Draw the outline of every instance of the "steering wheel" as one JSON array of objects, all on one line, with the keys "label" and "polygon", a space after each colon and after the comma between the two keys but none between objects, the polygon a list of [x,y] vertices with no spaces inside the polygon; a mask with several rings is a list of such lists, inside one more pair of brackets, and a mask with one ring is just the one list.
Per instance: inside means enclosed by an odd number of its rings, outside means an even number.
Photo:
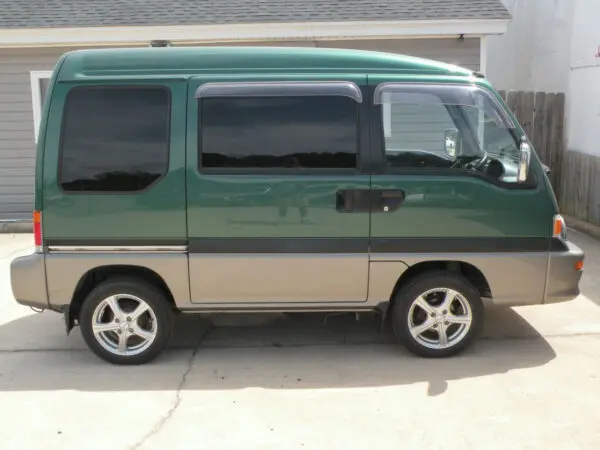
[{"label": "steering wheel", "polygon": [[[455,160],[449,168],[458,168],[462,167],[475,170],[479,170],[488,162],[489,158],[487,151],[483,156],[479,157],[469,157],[469,160],[463,162],[460,157]],[[464,164],[464,166],[461,165]]]},{"label": "steering wheel", "polygon": [[489,158],[488,153],[486,152],[484,152],[484,154],[477,163],[472,166],[474,170],[479,170],[488,162]]}]

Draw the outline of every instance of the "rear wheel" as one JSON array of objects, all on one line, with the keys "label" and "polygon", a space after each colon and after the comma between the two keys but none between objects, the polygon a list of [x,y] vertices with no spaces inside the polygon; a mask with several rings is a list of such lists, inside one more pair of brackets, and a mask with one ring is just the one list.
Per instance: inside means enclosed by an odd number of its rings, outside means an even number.
[{"label": "rear wheel", "polygon": [[484,315],[483,306],[479,293],[463,276],[449,272],[429,272],[418,276],[400,289],[395,298],[392,313],[392,325],[394,334],[398,341],[404,344],[409,351],[421,357],[446,357],[458,354],[470,346],[482,327]]},{"label": "rear wheel", "polygon": [[166,297],[162,291],[145,282],[131,279],[117,279],[102,283],[93,290],[84,301],[79,318],[82,334],[89,348],[98,356],[104,360],[116,364],[128,365],[143,364],[155,359],[165,347],[171,333],[173,316]]}]

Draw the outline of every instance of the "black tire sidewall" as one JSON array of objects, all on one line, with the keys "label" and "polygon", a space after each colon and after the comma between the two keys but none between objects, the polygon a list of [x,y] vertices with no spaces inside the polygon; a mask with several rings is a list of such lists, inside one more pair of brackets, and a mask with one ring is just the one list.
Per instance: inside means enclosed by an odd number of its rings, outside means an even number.
[{"label": "black tire sidewall", "polygon": [[[124,279],[117,279],[104,282],[94,288],[84,301],[79,316],[79,323],[84,340],[90,349],[100,358],[110,363],[122,365],[136,365],[148,363],[153,360],[162,352],[170,337],[173,324],[173,314],[167,299],[161,290],[143,281]],[[151,346],[141,353],[130,356],[120,356],[112,353],[103,348],[94,335],[92,328],[92,320],[95,309],[106,298],[117,294],[129,294],[143,299],[150,307],[156,316],[157,328],[157,335]]]},{"label": "black tire sidewall", "polygon": [[[453,356],[463,351],[471,345],[474,340],[480,333],[483,326],[484,316],[484,307],[478,291],[470,282],[460,275],[447,272],[434,272],[420,275],[399,290],[395,298],[392,313],[392,329],[397,341],[402,344],[412,353],[419,356],[432,358]],[[457,344],[447,349],[432,349],[424,346],[417,341],[409,331],[408,316],[411,305],[418,296],[431,289],[448,288],[459,292],[469,304],[473,318],[468,334]]]}]

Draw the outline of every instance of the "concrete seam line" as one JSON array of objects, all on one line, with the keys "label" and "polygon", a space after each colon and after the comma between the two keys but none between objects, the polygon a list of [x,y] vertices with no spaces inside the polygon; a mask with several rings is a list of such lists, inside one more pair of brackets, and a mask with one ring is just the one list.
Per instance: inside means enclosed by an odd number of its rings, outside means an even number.
[{"label": "concrete seam line", "polygon": [[177,388],[175,400],[172,406],[167,412],[149,432],[145,435],[130,449],[133,450],[140,448],[144,444],[153,436],[160,432],[160,431],[173,415],[181,403],[181,394],[187,380],[188,375],[190,374],[193,368],[193,362],[203,340],[209,334],[213,327],[211,325],[199,338],[189,358],[187,368],[183,374],[180,382]]}]

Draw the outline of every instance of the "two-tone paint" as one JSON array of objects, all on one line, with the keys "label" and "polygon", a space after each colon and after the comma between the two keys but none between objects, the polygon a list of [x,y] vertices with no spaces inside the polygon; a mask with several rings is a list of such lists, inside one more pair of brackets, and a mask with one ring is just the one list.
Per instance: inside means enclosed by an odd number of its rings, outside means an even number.
[{"label": "two-tone paint", "polygon": [[[513,123],[516,140],[525,134],[486,80],[456,66],[402,56],[349,50],[254,48],[223,48],[161,48],[78,51],[66,54],[55,67],[44,108],[37,156],[35,205],[42,215],[42,246],[39,252],[12,262],[12,285],[17,302],[45,309],[67,311],[91,272],[105,270],[135,268],[155,274],[168,288],[176,308],[182,311],[243,311],[370,310],[388,302],[401,277],[423,264],[457,264],[481,278],[480,293],[501,305],[538,304],[569,300],[577,296],[580,273],[571,267],[584,256],[574,245],[553,238],[553,217],[559,213],[555,198],[539,159],[534,155],[530,168],[533,182],[522,186],[501,185],[470,173],[389,172],[384,163],[381,106],[374,101],[374,90],[383,83],[471,84],[493,94]],[[358,118],[357,148],[360,163],[356,169],[304,173],[287,170],[246,171],[208,170],[198,164],[199,89],[210,83],[263,83],[267,82],[310,83],[332,82],[351,83],[361,92],[355,99]],[[171,102],[169,172],[146,191],[132,193],[68,193],[61,190],[58,179],[63,111],[68,92],[78,86],[157,86],[170,90]],[[277,209],[291,194],[306,207],[308,220],[278,221]],[[295,218],[294,202],[290,202],[290,216]]]}]

